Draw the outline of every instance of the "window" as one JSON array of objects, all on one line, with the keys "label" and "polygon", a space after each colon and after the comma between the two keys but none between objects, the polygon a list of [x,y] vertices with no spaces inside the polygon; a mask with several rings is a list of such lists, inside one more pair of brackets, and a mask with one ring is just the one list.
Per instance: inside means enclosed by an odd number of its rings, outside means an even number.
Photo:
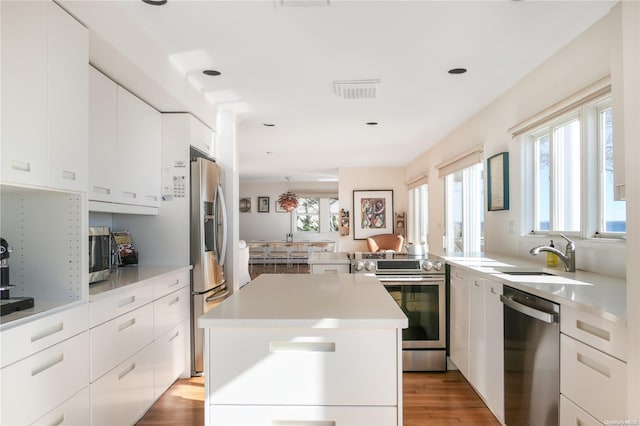
[{"label": "window", "polygon": [[622,236],[626,230],[626,210],[625,201],[614,201],[613,160],[613,113],[609,96],[591,103],[580,106],[560,117],[543,124],[526,136],[530,144],[525,150],[525,168],[531,170],[529,190],[532,202],[532,230],[536,233],[560,232],[583,236]]},{"label": "window", "polygon": [[329,198],[309,197],[298,197],[298,206],[296,209],[296,231],[301,232],[337,232],[339,225],[339,208],[338,199],[333,197]]},{"label": "window", "polygon": [[445,251],[449,254],[463,252],[482,252],[484,248],[484,191],[483,164],[479,163],[445,176]]},{"label": "window", "polygon": [[423,184],[409,190],[409,213],[408,236],[408,242],[412,242],[416,244],[428,243],[428,184]]}]

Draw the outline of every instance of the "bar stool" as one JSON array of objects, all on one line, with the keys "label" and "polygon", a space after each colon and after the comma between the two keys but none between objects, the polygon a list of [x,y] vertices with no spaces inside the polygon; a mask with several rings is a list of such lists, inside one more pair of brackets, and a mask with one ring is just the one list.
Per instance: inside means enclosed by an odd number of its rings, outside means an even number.
[{"label": "bar stool", "polygon": [[297,273],[301,272],[300,271],[300,263],[304,260],[308,260],[309,254],[309,245],[307,244],[297,243],[292,245],[292,249],[289,254],[291,259],[295,259],[297,266]]},{"label": "bar stool", "polygon": [[258,260],[262,259],[263,270],[266,269],[266,261],[267,257],[266,248],[266,244],[260,243],[249,243],[249,250],[250,268],[251,274],[253,271],[253,265]]},{"label": "bar stool", "polygon": [[289,268],[289,255],[288,246],[291,244],[281,243],[272,243],[269,248],[268,253],[268,257],[273,260],[274,268],[274,273],[278,272],[277,271],[277,265],[280,260],[284,260],[284,262]]}]

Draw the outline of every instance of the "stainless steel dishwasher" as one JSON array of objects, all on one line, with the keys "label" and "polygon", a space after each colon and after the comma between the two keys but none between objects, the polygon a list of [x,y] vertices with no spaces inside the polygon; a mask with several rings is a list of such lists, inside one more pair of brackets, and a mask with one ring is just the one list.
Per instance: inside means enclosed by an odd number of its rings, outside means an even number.
[{"label": "stainless steel dishwasher", "polygon": [[500,298],[504,306],[504,376],[505,422],[507,426],[557,426],[559,422],[560,379],[559,374],[560,362],[559,305],[542,298],[505,286]]}]

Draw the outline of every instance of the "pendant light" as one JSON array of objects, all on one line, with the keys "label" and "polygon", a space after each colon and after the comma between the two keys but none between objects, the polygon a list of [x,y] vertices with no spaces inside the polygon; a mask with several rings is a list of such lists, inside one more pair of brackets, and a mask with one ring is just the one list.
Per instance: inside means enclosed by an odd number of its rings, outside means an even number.
[{"label": "pendant light", "polygon": [[290,179],[289,177],[286,177],[288,184],[287,192],[280,195],[277,201],[281,208],[288,212],[292,212],[298,205],[298,199],[297,195],[291,192],[289,187]]}]

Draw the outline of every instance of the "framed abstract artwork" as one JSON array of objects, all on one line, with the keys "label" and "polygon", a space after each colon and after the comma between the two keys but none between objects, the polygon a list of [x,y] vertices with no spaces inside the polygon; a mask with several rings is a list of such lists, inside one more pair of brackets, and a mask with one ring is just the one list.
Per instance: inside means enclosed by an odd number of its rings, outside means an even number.
[{"label": "framed abstract artwork", "polygon": [[509,210],[509,159],[508,152],[502,152],[487,159],[487,186],[488,190],[487,199],[487,207],[489,211]]},{"label": "framed abstract artwork", "polygon": [[394,221],[393,198],[393,190],[353,190],[353,218],[354,240],[363,240],[373,235],[382,234],[390,234],[394,232],[393,219]]}]

